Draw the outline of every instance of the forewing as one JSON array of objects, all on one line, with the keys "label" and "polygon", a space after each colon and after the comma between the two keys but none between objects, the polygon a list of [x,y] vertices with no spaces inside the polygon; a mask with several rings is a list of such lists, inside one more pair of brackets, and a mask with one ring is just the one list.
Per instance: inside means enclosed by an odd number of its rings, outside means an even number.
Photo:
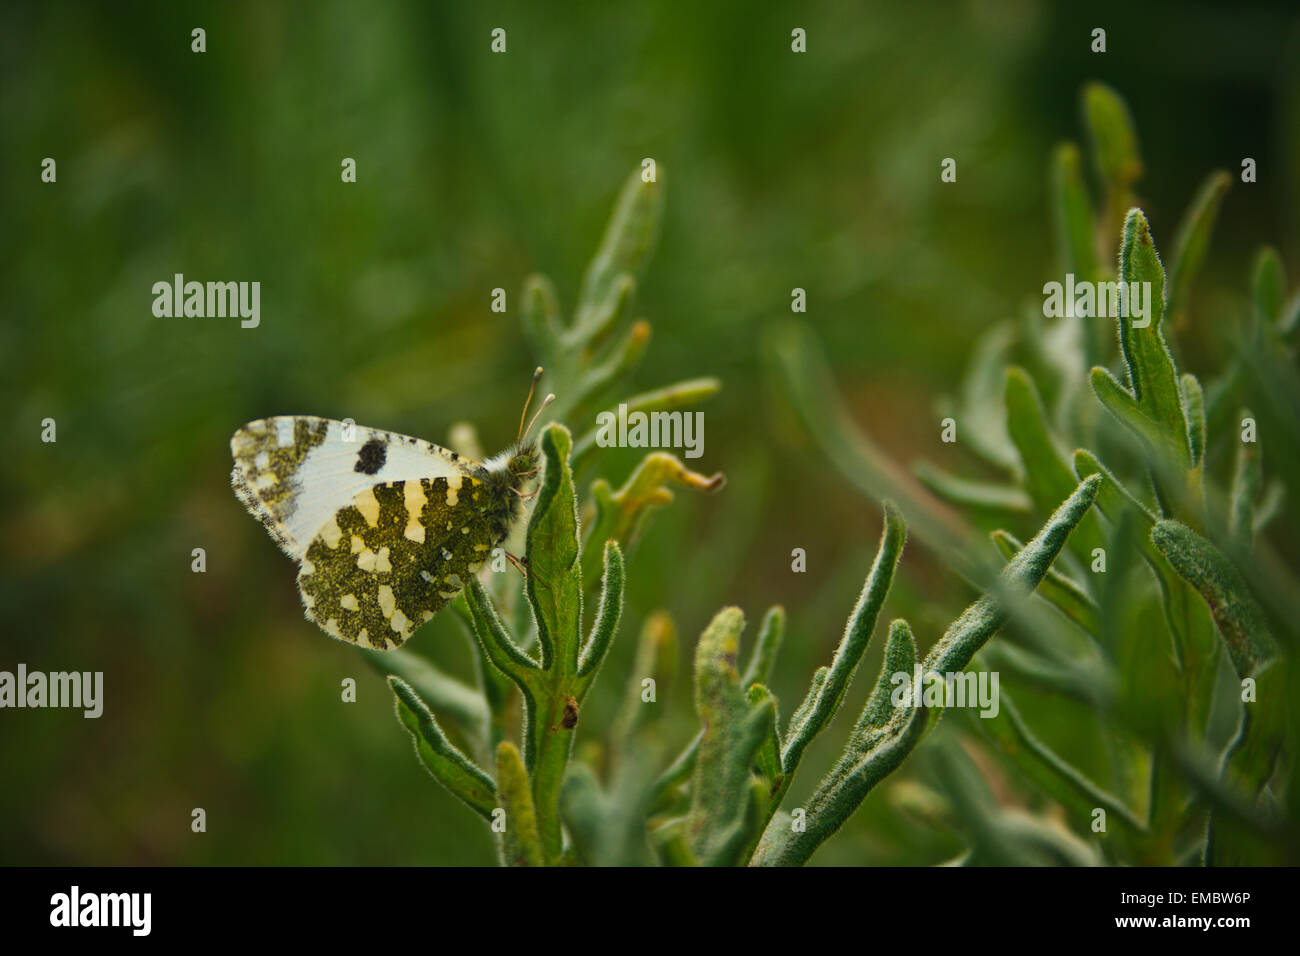
[{"label": "forewing", "polygon": [[417,438],[311,416],[282,416],[253,421],[237,431],[231,439],[233,489],[249,510],[264,523],[283,550],[300,560],[326,521],[374,484],[421,478],[456,479],[479,465],[449,450]]},{"label": "forewing", "polygon": [[307,547],[297,581],[308,616],[333,637],[380,650],[400,646],[418,627],[455,597],[499,543],[482,482],[469,474],[446,477],[411,479],[377,484],[364,490],[328,520]]}]

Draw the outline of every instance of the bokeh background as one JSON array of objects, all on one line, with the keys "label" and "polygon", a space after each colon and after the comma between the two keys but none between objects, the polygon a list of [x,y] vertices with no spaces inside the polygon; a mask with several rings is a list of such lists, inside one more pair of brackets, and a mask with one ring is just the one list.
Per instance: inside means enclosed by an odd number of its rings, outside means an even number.
[{"label": "bokeh background", "polygon": [[[58,710],[0,712],[0,864],[492,863],[491,834],[418,766],[380,675],[303,619],[289,563],[230,493],[228,437],[244,421],[272,414],[315,413],[443,440],[453,421],[472,420],[492,450],[510,441],[534,360],[513,307],[526,274],[548,273],[568,308],[624,178],[648,155],[658,161],[668,201],[657,253],[640,286],[637,309],[655,328],[637,385],[717,374],[726,388],[707,407],[704,471],[725,470],[730,482],[720,496],[679,495],[634,553],[624,634],[594,693],[589,727],[599,727],[623,692],[636,627],[657,607],[675,615],[687,648],[718,606],[786,604],[790,628],[774,687],[789,713],[816,665],[829,658],[875,548],[880,511],[832,472],[786,411],[760,360],[760,331],[800,286],[855,417],[892,456],[957,467],[959,453],[939,446],[936,401],[956,383],[978,333],[1035,295],[1054,267],[1045,190],[1051,146],[1080,136],[1079,87],[1103,79],[1129,101],[1147,170],[1139,188],[1157,240],[1167,243],[1195,187],[1210,170],[1257,158],[1259,182],[1230,191],[1180,344],[1191,371],[1219,370],[1213,326],[1243,317],[1250,255],[1265,241],[1300,262],[1300,12],[1292,3],[1231,3],[675,4],[384,3],[8,3],[0,15],[0,392],[11,445],[0,459],[0,668],[105,671],[105,717]],[[958,846],[905,824],[880,792],[816,858],[817,863],[934,863]],[[260,280],[261,327],[244,331],[235,319],[155,319],[150,286],[179,272],[199,280]],[[970,597],[938,559],[914,545],[886,614],[909,616],[927,643]],[[469,676],[472,663],[457,621],[436,619],[412,643],[452,672]],[[825,734],[801,780],[808,791],[841,743],[842,730]],[[621,483],[635,459],[629,453],[604,456],[595,470]],[[688,740],[691,703],[684,684],[670,703]],[[958,158],[958,183],[940,183],[940,159]],[[1107,54],[1089,52],[1092,27],[1108,29]],[[506,287],[511,311],[491,313],[489,293]],[[358,679],[358,703],[340,703],[342,678]],[[808,573],[790,573],[791,548],[807,549]],[[342,157],[357,159],[358,183],[340,183]],[[40,161],[57,159],[58,184],[40,183]],[[808,31],[808,53],[790,53],[792,27]],[[489,52],[492,28],[507,29],[508,53]],[[207,573],[190,573],[191,548],[207,549]],[[39,442],[43,418],[57,419],[57,444]],[[191,833],[191,808],[207,810],[208,832]],[[207,53],[190,52],[194,26],[207,29]]]}]

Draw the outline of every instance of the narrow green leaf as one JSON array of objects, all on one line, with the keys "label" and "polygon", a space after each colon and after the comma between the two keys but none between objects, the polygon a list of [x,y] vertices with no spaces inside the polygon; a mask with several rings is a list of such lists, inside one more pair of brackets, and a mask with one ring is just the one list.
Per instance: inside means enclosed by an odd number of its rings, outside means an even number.
[{"label": "narrow green leaf", "polygon": [[1028,515],[1032,506],[1029,496],[1018,487],[999,483],[970,480],[952,475],[924,461],[919,461],[913,467],[913,472],[924,485],[945,501],[963,508],[991,515],[1012,517]]},{"label": "narrow green leaf", "polygon": [[544,275],[531,275],[525,279],[521,295],[524,327],[538,349],[549,361],[552,344],[564,331],[554,284]]},{"label": "narrow green leaf", "polygon": [[1097,866],[1101,860],[1092,848],[1060,825],[1017,809],[1005,808],[996,800],[981,771],[954,736],[940,736],[928,749],[927,755],[942,788],[952,804],[954,821],[971,846],[968,865],[989,866]]},{"label": "narrow green leaf", "polygon": [[1281,514],[1286,498],[1285,484],[1279,479],[1273,479],[1265,488],[1262,496],[1254,511],[1253,528],[1256,537],[1260,536],[1272,521]]},{"label": "narrow green leaf", "polygon": [[1271,247],[1263,247],[1256,255],[1252,272],[1252,289],[1256,318],[1261,329],[1273,329],[1280,323],[1284,308],[1286,284],[1282,262],[1277,250]]},{"label": "narrow green leaf", "polygon": [[[1037,592],[1069,619],[1073,621],[1094,638],[1100,637],[1102,629],[1099,616],[1100,612],[1095,601],[1074,581],[1052,568],[1047,573],[1038,586]],[[1024,545],[1008,532],[999,529],[992,533],[992,539],[1005,558],[1011,560],[1023,550]]]},{"label": "narrow green leaf", "polygon": [[569,461],[572,439],[567,429],[558,424],[551,424],[542,432],[540,446],[545,462],[544,477],[528,527],[526,552],[528,597],[536,612],[542,670],[549,670],[557,664],[562,673],[571,674],[577,670],[580,639],[582,592],[576,501]]},{"label": "narrow green leaf", "polygon": [[1112,676],[1106,667],[1075,662],[1061,663],[1040,652],[1025,649],[1004,641],[987,645],[981,655],[1001,669],[1008,670],[1053,693],[1061,695],[1095,708],[1101,708],[1109,703]]},{"label": "narrow green leaf", "polygon": [[[585,679],[593,677],[608,651],[617,629],[622,610],[623,600],[624,572],[622,554],[616,540],[607,540],[604,549],[604,571],[599,609],[588,640],[582,652],[577,669],[578,676]],[[585,687],[586,681],[581,681],[579,686]]]},{"label": "narrow green leaf", "polygon": [[[1076,489],[1058,508],[1039,532],[1001,572],[999,591],[1013,599],[1031,592],[1045,576],[1072,531],[1088,511],[1096,497],[1102,478],[1094,475],[1081,481]],[[927,655],[924,670],[945,673],[963,670],[977,651],[999,630],[1009,615],[1008,608],[991,593],[973,603],[945,633]]]},{"label": "narrow green leaf", "polygon": [[428,704],[430,709],[456,724],[470,739],[483,740],[489,720],[489,713],[483,696],[476,689],[445,673],[424,658],[405,648],[397,648],[387,651],[363,651],[367,659],[380,673],[401,678]]},{"label": "narrow green leaf", "polygon": [[[1080,450],[1075,453],[1075,471],[1081,475],[1099,475],[1102,480],[1097,500],[1098,508],[1117,529],[1119,541],[1129,541],[1128,532],[1118,533],[1128,515],[1141,528],[1133,543],[1140,551],[1160,587],[1163,610],[1175,650],[1182,665],[1184,702],[1188,724],[1197,735],[1203,732],[1213,701],[1213,689],[1218,668],[1219,642],[1209,610],[1190,587],[1174,570],[1152,542],[1150,532],[1159,519],[1089,452]],[[1138,654],[1156,654],[1155,643],[1149,640]],[[1163,656],[1148,666],[1159,667],[1166,663]]]},{"label": "narrow green leaf", "polygon": [[746,689],[756,683],[766,683],[770,680],[776,657],[783,638],[785,626],[785,611],[781,605],[773,605],[765,614],[760,625],[759,635],[741,680],[741,686]]},{"label": "narrow green leaf", "polygon": [[583,862],[594,866],[601,853],[609,810],[608,799],[602,791],[594,770],[584,762],[577,762],[566,775],[561,794],[561,807],[565,823],[574,844]]},{"label": "narrow green leaf", "polygon": [[657,236],[663,205],[663,169],[659,166],[655,171],[655,181],[645,182],[642,169],[635,170],[626,181],[599,248],[583,279],[574,327],[577,337],[585,339],[600,331],[602,306],[618,291],[617,286],[626,277],[633,279],[638,277],[650,256]]},{"label": "narrow green leaf", "polygon": [[1081,824],[1091,820],[1093,808],[1102,808],[1132,832],[1141,833],[1145,828],[1135,813],[1117,797],[1109,793],[1085,774],[1064,760],[1042,741],[1029,729],[1008,695],[1003,690],[999,695],[999,706],[996,713],[972,721],[994,741],[998,747],[1024,775],[1051,797],[1070,810],[1075,821]]},{"label": "narrow green leaf", "polygon": [[703,865],[729,865],[749,840],[748,824],[758,825],[751,806],[754,763],[759,750],[769,738],[774,717],[774,703],[770,696],[751,707],[742,689],[735,663],[745,619],[740,609],[732,607],[721,610],[701,635],[695,658],[696,710],[703,728],[693,783],[691,808],[687,821],[687,840],[694,857]]},{"label": "narrow green leaf", "polygon": [[[1077,481],[1067,458],[1056,446],[1047,422],[1046,414],[1033,382],[1022,368],[1013,367],[1008,369],[1006,377],[1006,402],[1009,433],[1021,459],[1028,491],[1039,513],[1049,514],[1074,491]],[[1095,549],[1103,546],[1103,536],[1095,516],[1085,515],[1070,540],[1071,550],[1086,564]]]},{"label": "narrow green leaf", "polygon": [[412,736],[417,756],[432,776],[451,793],[484,818],[490,820],[494,805],[495,784],[490,777],[448,741],[431,712],[412,687],[399,677],[390,675],[387,680],[395,696],[397,718]]},{"label": "narrow green leaf", "polygon": [[[776,700],[767,687],[760,683],[746,685],[742,684],[742,688],[747,687],[747,696],[751,713],[757,709],[763,714],[771,717],[770,726],[765,720],[763,740],[755,756],[755,766],[769,786],[773,788],[779,784],[782,774],[781,757],[781,745],[778,727],[778,712]],[[766,706],[770,700],[771,706]]]},{"label": "narrow green leaf", "polygon": [[1283,661],[1279,660],[1263,667],[1256,675],[1255,699],[1243,705],[1239,730],[1223,756],[1223,776],[1242,788],[1253,798],[1258,797],[1273,775],[1286,736],[1288,711],[1294,705],[1288,700],[1287,669]]},{"label": "narrow green leaf", "polygon": [[775,817],[768,825],[752,861],[754,865],[795,866],[804,864],[821,844],[848,820],[872,788],[899,766],[918,741],[926,723],[919,716],[921,711],[906,705],[894,706],[891,701],[892,675],[899,672],[911,674],[917,657],[915,642],[905,621],[891,623],[884,660],[871,694],[855,729],[849,746],[806,804],[803,830],[796,830],[785,817]]},{"label": "narrow green leaf", "polygon": [[687,842],[686,829],[686,820],[682,817],[666,823],[652,831],[650,836],[653,847],[662,865],[669,867],[693,867],[699,865]]},{"label": "narrow green leaf", "polygon": [[961,423],[963,439],[970,449],[987,461],[1004,470],[1013,470],[1016,465],[1015,451],[1006,433],[1005,412],[1003,405],[1004,375],[1009,353],[1017,341],[1018,334],[1014,323],[1004,320],[996,323],[980,334],[973,345],[970,359],[961,384],[959,409],[951,409],[946,413]]},{"label": "narrow green leaf", "polygon": [[1151,540],[1179,574],[1202,595],[1220,630],[1238,675],[1242,677],[1250,676],[1277,656],[1277,647],[1267,627],[1265,616],[1237,569],[1213,544],[1180,522],[1167,519],[1157,522],[1151,532]]},{"label": "narrow green leaf", "polygon": [[654,797],[651,810],[658,812],[671,802],[672,793],[679,785],[692,776],[696,766],[704,734],[700,731],[655,781],[653,788]]},{"label": "narrow green leaf", "polygon": [[891,622],[881,667],[876,681],[851,734],[846,752],[863,754],[874,744],[877,737],[888,729],[896,714],[891,698],[895,685],[891,679],[897,674],[905,673],[912,677],[918,655],[914,638],[906,621],[899,619]]},{"label": "narrow green leaf", "polygon": [[[1154,446],[1157,450],[1173,449],[1179,462],[1186,464],[1189,458],[1188,427],[1183,409],[1177,371],[1163,333],[1165,273],[1151,236],[1148,223],[1140,209],[1130,209],[1125,222],[1120,255],[1120,279],[1129,284],[1130,291],[1137,284],[1149,283],[1148,314],[1144,321],[1132,315],[1118,318],[1120,343],[1137,409],[1143,417],[1153,423],[1162,440]],[[1146,439],[1147,433],[1143,430],[1138,434]],[[1098,385],[1094,369],[1094,388]],[[1130,423],[1121,416],[1124,425]]]},{"label": "narrow green leaf", "polygon": [[1092,208],[1083,176],[1080,152],[1075,143],[1058,144],[1053,154],[1050,179],[1051,202],[1059,257],[1066,273],[1072,273],[1082,280],[1093,281],[1099,275],[1094,244],[1094,226]]},{"label": "narrow green leaf", "polygon": [[1126,487],[1087,450],[1079,449],[1074,453],[1074,467],[1077,477],[1081,480],[1092,475],[1098,475],[1102,478],[1096,501],[1098,509],[1112,522],[1116,522],[1125,508],[1131,507],[1140,515],[1147,528],[1154,524],[1158,517],[1149,508],[1130,493]]},{"label": "narrow green leaf", "polygon": [[907,528],[901,514],[892,502],[884,501],[884,525],[878,550],[856,606],[850,617],[825,681],[807,708],[795,716],[803,718],[796,722],[792,720],[782,755],[782,763],[787,775],[793,775],[807,746],[830,721],[841,705],[845,694],[868,643],[893,579],[907,535]]},{"label": "narrow green leaf", "polygon": [[609,347],[601,361],[590,368],[581,381],[579,402],[603,395],[619,381],[627,377],[638,366],[648,347],[651,336],[651,325],[642,318],[633,323],[616,343]]},{"label": "narrow green leaf", "polygon": [[1189,431],[1191,465],[1195,468],[1201,467],[1205,452],[1207,436],[1204,395],[1200,382],[1193,373],[1184,373],[1180,379]]},{"label": "narrow green leaf", "polygon": [[1300,289],[1291,298],[1285,307],[1280,318],[1277,326],[1280,340],[1291,341],[1300,325]]},{"label": "narrow green leaf", "polygon": [[473,627],[486,656],[493,666],[516,682],[523,689],[535,689],[539,666],[514,643],[504,626],[491,599],[477,577],[472,577],[465,590],[467,603],[472,619]]},{"label": "narrow green leaf", "polygon": [[[643,727],[661,715],[672,697],[677,668],[677,628],[670,614],[658,610],[646,618],[640,633],[634,662],[621,707],[614,721],[610,736],[612,753],[626,753],[631,749],[633,736]],[[646,679],[654,680],[655,699],[652,703],[643,700]]]},{"label": "narrow green leaf", "polygon": [[624,761],[615,773],[608,793],[603,792],[592,769],[586,763],[576,762],[565,779],[561,797],[561,805],[568,830],[583,862],[593,866],[643,866],[651,863],[646,831],[646,798],[647,768],[639,761]]},{"label": "narrow green leaf", "polygon": [[[1238,441],[1234,472],[1230,493],[1229,534],[1236,546],[1242,553],[1249,554],[1253,540],[1255,525],[1255,506],[1262,480],[1262,469],[1258,442]],[[1239,418],[1253,417],[1249,409],[1242,409]]]},{"label": "narrow green leaf", "polygon": [[810,713],[822,694],[830,673],[830,668],[824,665],[817,668],[811,679],[809,689],[806,693],[804,698],[792,714],[787,729],[787,738],[792,737],[797,728],[806,724]]},{"label": "narrow green leaf", "polygon": [[503,741],[497,747],[497,797],[505,814],[505,828],[500,835],[500,846],[502,861],[506,866],[543,866],[544,858],[528,776],[519,752],[511,742]]},{"label": "narrow green leaf", "polygon": [[1093,391],[1102,406],[1122,424],[1145,442],[1150,449],[1158,450],[1167,447],[1167,437],[1160,423],[1148,418],[1142,411],[1130,392],[1121,384],[1109,370],[1095,366],[1091,371],[1089,380]]},{"label": "narrow green leaf", "polygon": [[1113,189],[1126,189],[1139,179],[1143,170],[1138,148],[1136,129],[1129,110],[1119,95],[1110,87],[1098,82],[1086,84],[1083,93],[1084,114],[1094,152],[1094,161],[1105,182]]},{"label": "narrow green leaf", "polygon": [[1168,314],[1175,315],[1186,307],[1193,283],[1207,252],[1215,222],[1223,200],[1231,184],[1231,177],[1227,172],[1220,170],[1210,174],[1202,184],[1180,223],[1175,239],[1167,300]]}]

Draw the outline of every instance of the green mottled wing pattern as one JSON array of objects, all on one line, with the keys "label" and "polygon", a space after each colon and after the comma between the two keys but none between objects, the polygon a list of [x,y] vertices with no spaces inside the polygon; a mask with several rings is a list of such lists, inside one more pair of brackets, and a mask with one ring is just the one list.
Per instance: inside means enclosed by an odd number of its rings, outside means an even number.
[{"label": "green mottled wing pattern", "polygon": [[457,476],[400,480],[375,484],[356,495],[351,504],[337,510],[311,541],[301,563],[298,583],[308,617],[336,638],[382,651],[403,644],[415,629],[454,598],[506,536],[508,503],[479,477],[466,473]]}]

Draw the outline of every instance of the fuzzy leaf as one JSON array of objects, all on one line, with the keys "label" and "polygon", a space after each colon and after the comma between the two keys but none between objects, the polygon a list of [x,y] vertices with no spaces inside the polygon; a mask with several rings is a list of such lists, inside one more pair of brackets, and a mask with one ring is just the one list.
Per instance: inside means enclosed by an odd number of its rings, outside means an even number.
[{"label": "fuzzy leaf", "polygon": [[528,775],[518,750],[509,741],[503,741],[497,747],[497,798],[505,812],[505,829],[500,835],[500,847],[502,862],[508,866],[543,866],[544,858]]},{"label": "fuzzy leaf", "polygon": [[582,575],[579,559],[578,526],[572,477],[568,458],[572,441],[568,429],[553,423],[542,432],[540,445],[545,461],[544,477],[528,527],[526,559],[528,568],[527,589],[530,602],[536,610],[542,670],[550,669],[554,660],[565,673],[576,673],[580,640]]},{"label": "fuzzy leaf", "polygon": [[741,688],[735,663],[745,619],[738,608],[725,608],[716,615],[700,638],[695,659],[696,709],[703,728],[696,766],[686,836],[694,858],[702,865],[733,865],[756,834],[759,820],[752,805],[754,783],[758,782],[752,771],[757,753],[771,735],[776,707],[769,695],[752,706]]},{"label": "fuzzy leaf", "polygon": [[884,503],[884,525],[877,553],[856,606],[850,617],[825,680],[791,721],[782,755],[782,765],[787,776],[793,776],[808,744],[832,719],[841,705],[855,671],[867,646],[893,579],[907,535],[906,523],[891,501]]},{"label": "fuzzy leaf", "polygon": [[645,824],[648,775],[651,761],[623,761],[615,773],[610,792],[603,792],[593,770],[585,763],[576,763],[565,779],[561,801],[564,818],[584,863],[595,866],[643,866],[651,862]]},{"label": "fuzzy leaf", "polygon": [[[1052,568],[1039,584],[1037,591],[1043,598],[1055,606],[1059,611],[1095,638],[1101,634],[1099,610],[1095,601],[1076,582]],[[992,533],[993,540],[1004,557],[1011,560],[1023,550],[1023,544],[1007,531],[997,530]]]},{"label": "fuzzy leaf", "polygon": [[900,620],[891,624],[882,665],[871,694],[857,723],[849,745],[833,769],[823,780],[805,807],[805,828],[797,832],[784,817],[776,817],[770,823],[754,855],[753,865],[795,866],[804,864],[822,843],[850,818],[870,790],[881,780],[898,767],[919,739],[925,723],[918,710],[905,705],[895,707],[891,701],[891,675],[900,672],[911,674],[917,657],[915,642],[906,623]]},{"label": "fuzzy leaf", "polygon": [[[1011,367],[1006,374],[1006,404],[1009,431],[1023,465],[1027,489],[1039,513],[1050,514],[1076,487],[1077,481],[1066,457],[1056,446],[1046,419],[1046,413],[1032,381],[1023,369]],[[1087,562],[1094,549],[1103,546],[1103,536],[1096,518],[1086,514],[1070,538],[1071,549],[1082,561]]]},{"label": "fuzzy leaf", "polygon": [[1250,676],[1276,656],[1277,647],[1267,627],[1264,614],[1235,567],[1213,544],[1180,522],[1167,519],[1157,522],[1151,532],[1151,540],[1179,574],[1202,595],[1220,630],[1237,673],[1242,677]]},{"label": "fuzzy leaf", "polygon": [[747,689],[755,683],[765,683],[770,680],[776,657],[784,635],[785,623],[785,610],[779,604],[768,609],[760,625],[759,637],[751,654],[741,681],[741,687]]},{"label": "fuzzy leaf", "polygon": [[395,696],[398,721],[412,734],[418,758],[433,777],[451,793],[484,818],[490,820],[495,803],[493,797],[495,785],[492,779],[466,756],[449,742],[426,705],[412,687],[398,676],[389,676],[387,681]]},{"label": "fuzzy leaf", "polygon": [[535,691],[540,670],[536,662],[521,650],[510,637],[491,599],[477,577],[472,577],[465,591],[467,604],[471,617],[474,631],[489,662],[498,670],[514,681],[525,692]]},{"label": "fuzzy leaf", "polygon": [[[1101,478],[1095,475],[1081,481],[1073,493],[1058,508],[1039,532],[1004,569],[1000,577],[1000,590],[1013,599],[1032,591],[1044,577],[1072,531],[1088,511],[1096,497]],[[966,610],[935,645],[926,657],[924,670],[945,673],[963,670],[977,651],[998,631],[1010,613],[995,595],[989,594],[979,599]]]},{"label": "fuzzy leaf", "polygon": [[469,737],[476,740],[484,740],[489,720],[489,714],[484,697],[477,690],[446,674],[424,658],[405,648],[398,648],[387,651],[362,651],[370,663],[385,676],[395,676],[404,680],[432,709],[454,723]]},{"label": "fuzzy leaf", "polygon": [[656,169],[655,182],[645,182],[640,168],[629,175],[596,254],[583,278],[573,332],[586,339],[600,332],[603,318],[620,292],[619,284],[629,279],[634,280],[639,276],[650,256],[657,236],[663,208],[663,171],[661,166]]},{"label": "fuzzy leaf", "polygon": [[617,629],[623,605],[624,569],[621,549],[615,540],[606,540],[604,551],[604,569],[599,609],[589,637],[581,653],[577,668],[580,687],[585,687],[594,677],[610,647]]},{"label": "fuzzy leaf", "polygon": [[[1102,403],[1124,424],[1134,431],[1160,453],[1172,452],[1177,462],[1186,466],[1190,461],[1188,430],[1176,368],[1163,334],[1165,273],[1151,237],[1147,221],[1140,209],[1131,209],[1125,222],[1120,255],[1120,279],[1130,284],[1150,283],[1148,326],[1135,328],[1133,316],[1119,318],[1120,346],[1127,369],[1131,391],[1113,388],[1118,384],[1104,370],[1094,368],[1092,376],[1093,387]],[[1135,414],[1145,423],[1139,424]]]}]

